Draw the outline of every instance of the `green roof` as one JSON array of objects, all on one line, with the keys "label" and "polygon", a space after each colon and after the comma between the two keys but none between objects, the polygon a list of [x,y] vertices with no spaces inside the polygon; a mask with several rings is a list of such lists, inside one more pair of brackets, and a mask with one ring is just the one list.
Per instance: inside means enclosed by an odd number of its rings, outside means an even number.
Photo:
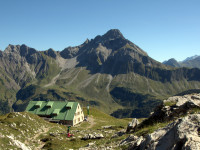
[{"label": "green roof", "polygon": [[60,109],[53,109],[55,110],[51,113],[53,114],[57,114],[58,115],[60,111]]},{"label": "green roof", "polygon": [[34,105],[36,106],[40,106],[41,108],[42,103],[43,102],[39,101]]},{"label": "green roof", "polygon": [[53,101],[49,101],[46,106],[48,106],[52,107],[52,106],[54,102]]},{"label": "green roof", "polygon": [[[74,102],[56,101],[48,101],[50,102],[42,101],[30,101],[26,109],[26,111],[37,115],[44,116],[49,116],[53,119],[51,120],[73,120],[76,111],[77,105],[78,107],[78,102]],[[66,108],[67,106],[71,106],[71,109],[68,109]],[[40,103],[40,108],[36,107],[36,105],[39,105]],[[58,115],[53,115],[53,114],[57,114]],[[50,106],[52,107],[49,107]]]},{"label": "green roof", "polygon": [[66,106],[67,107],[68,107],[72,108],[73,104],[73,102],[68,102]]}]

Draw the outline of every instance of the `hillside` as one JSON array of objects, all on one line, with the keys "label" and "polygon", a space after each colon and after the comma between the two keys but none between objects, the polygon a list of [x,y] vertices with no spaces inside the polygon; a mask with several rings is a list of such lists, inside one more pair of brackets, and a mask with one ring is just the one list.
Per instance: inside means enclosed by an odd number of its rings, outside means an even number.
[{"label": "hillside", "polygon": [[[75,136],[68,138],[66,136],[67,126],[46,122],[42,118],[26,112],[20,112],[11,113],[1,116],[0,117],[0,149],[20,149],[24,150],[35,149],[50,149],[54,150],[75,149],[83,150],[94,149],[116,149],[120,150],[127,149],[134,149],[143,150],[148,148],[153,150],[158,149],[174,149],[172,150],[188,148],[189,149],[194,150],[198,149],[200,141],[199,133],[200,125],[200,94],[189,94],[187,95],[170,97],[162,102],[162,104],[158,106],[149,118],[139,120],[133,130],[128,131],[126,127],[130,125],[131,118],[121,119],[117,119],[102,112],[92,107],[91,108],[88,120],[74,127],[71,127],[70,132]],[[84,107],[84,113],[85,115],[87,110]]]},{"label": "hillside", "polygon": [[162,64],[151,58],[146,52],[130,41],[125,38],[120,31],[116,29],[112,29],[103,35],[99,35],[90,40],[87,39],[84,43],[78,46],[65,48],[64,50],[58,52],[51,49],[44,51],[38,51],[25,45],[10,45],[2,52],[0,52],[0,86],[2,91],[2,95],[0,95],[1,113],[6,113],[13,110],[18,111],[23,111],[30,100],[71,100],[80,102],[83,106],[91,105],[103,111],[116,117],[147,117],[152,110],[157,105],[165,98],[188,90],[200,88],[200,70],[196,68],[191,69],[185,68],[173,68]]},{"label": "hillside", "polygon": [[[125,128],[129,120],[119,119],[114,118],[104,113],[97,110],[98,109],[91,108],[90,111],[89,122],[85,122],[75,127],[71,127],[71,133],[75,134],[72,138],[68,138],[66,134],[67,132],[67,126],[46,122],[41,118],[35,115],[29,113],[23,112],[10,113],[2,116],[0,116],[0,149],[15,149],[15,148],[24,150],[45,149],[54,149],[61,150],[73,148],[74,149],[87,146],[89,143],[94,142],[98,145],[106,145],[106,143],[111,137],[114,133]],[[92,134],[96,133],[100,133],[105,136],[102,140],[97,139],[91,140],[82,140],[82,136],[83,137],[89,133]],[[104,129],[104,127],[108,126],[109,129]],[[86,109],[84,109],[84,113],[86,114]]]}]

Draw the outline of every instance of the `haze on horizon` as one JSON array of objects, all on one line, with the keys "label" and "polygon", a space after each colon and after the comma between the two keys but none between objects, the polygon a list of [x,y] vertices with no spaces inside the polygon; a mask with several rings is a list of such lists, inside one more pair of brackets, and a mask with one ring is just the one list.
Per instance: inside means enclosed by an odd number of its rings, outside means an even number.
[{"label": "haze on horizon", "polygon": [[160,62],[172,58],[174,58],[180,61],[188,57],[195,55],[199,55],[200,45],[199,38],[200,40],[200,0],[194,0],[190,1],[186,0],[175,0],[161,1],[157,0],[153,1],[138,1],[134,0],[122,1],[109,0],[95,1],[90,0],[84,1],[79,0],[69,1],[62,0],[58,1],[48,0],[41,1],[37,0],[33,1],[19,0],[21,1],[8,0],[6,1],[0,1],[0,16],[1,20],[0,31],[0,49],[3,50],[10,44],[16,45],[19,44],[25,44],[38,50],[46,50],[50,48],[57,50],[62,50],[69,46],[76,46],[82,44],[87,38],[91,39],[98,35],[102,35],[111,29],[119,29],[125,37],[147,52],[149,56]]}]

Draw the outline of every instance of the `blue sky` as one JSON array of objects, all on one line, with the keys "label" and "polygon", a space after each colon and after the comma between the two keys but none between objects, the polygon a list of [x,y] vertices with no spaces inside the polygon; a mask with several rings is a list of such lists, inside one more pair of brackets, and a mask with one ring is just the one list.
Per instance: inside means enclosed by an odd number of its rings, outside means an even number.
[{"label": "blue sky", "polygon": [[0,0],[0,49],[4,50],[8,44],[25,44],[38,50],[46,50],[50,48],[57,50],[62,50],[66,47],[71,46],[76,46],[82,44],[87,38],[91,39],[97,35],[101,35],[105,33],[110,29],[119,29],[125,37],[137,45],[149,54],[149,56],[161,62],[170,58],[174,58],[180,61],[195,54],[200,55],[200,0],[116,0],[34,0]]}]

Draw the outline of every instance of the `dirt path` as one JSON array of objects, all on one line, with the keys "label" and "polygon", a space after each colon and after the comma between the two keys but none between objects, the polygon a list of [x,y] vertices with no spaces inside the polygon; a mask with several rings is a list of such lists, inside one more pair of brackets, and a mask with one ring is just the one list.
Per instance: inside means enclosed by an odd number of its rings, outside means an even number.
[{"label": "dirt path", "polygon": [[34,140],[42,134],[46,133],[51,129],[49,128],[45,128],[43,129],[44,131],[36,134],[33,138]]},{"label": "dirt path", "polygon": [[[38,137],[42,134],[46,133],[52,128],[48,127],[50,128],[45,128],[43,129],[44,131],[35,135],[34,138],[34,139],[38,139],[36,138]],[[42,149],[42,147],[46,144],[42,142],[41,143],[37,148],[36,146],[35,150]]]},{"label": "dirt path", "polygon": [[[25,142],[26,145],[30,145],[32,143],[29,143],[35,140],[41,135],[48,132],[51,128],[43,128],[43,132],[39,132],[36,134],[34,134],[36,135],[32,137],[27,139]],[[36,150],[41,149],[44,145],[46,143],[40,142],[40,145],[39,146],[34,148],[34,150]]]},{"label": "dirt path", "polygon": [[90,125],[87,127],[85,128],[87,129],[92,128],[96,123],[95,124],[93,116],[89,116],[88,119],[88,121]]}]

